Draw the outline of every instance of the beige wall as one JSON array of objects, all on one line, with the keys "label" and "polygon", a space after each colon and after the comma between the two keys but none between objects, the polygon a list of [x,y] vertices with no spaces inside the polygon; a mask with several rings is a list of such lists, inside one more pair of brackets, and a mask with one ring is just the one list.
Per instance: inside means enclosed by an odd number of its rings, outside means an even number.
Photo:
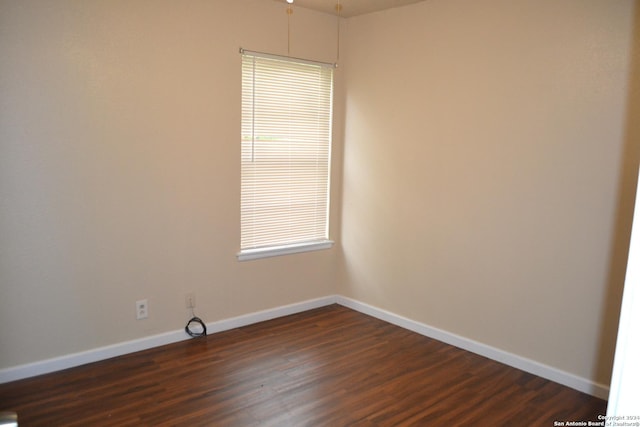
[{"label": "beige wall", "polygon": [[638,155],[638,46],[632,44],[634,0],[478,0],[431,0],[415,5],[351,19],[347,22],[345,57],[346,116],[342,214],[343,290],[344,295],[608,386],[628,241]]},{"label": "beige wall", "polygon": [[[0,369],[178,329],[190,318],[184,303],[184,292],[196,292],[197,314],[209,322],[335,293],[335,250],[239,263],[235,255],[239,248],[239,216],[240,48],[287,54],[287,17],[283,4],[262,0],[120,0],[98,1],[72,0],[0,0]],[[293,15],[291,54],[326,61],[335,60],[336,22],[332,17],[298,9]],[[134,301],[148,297],[150,314],[148,320],[135,321]],[[337,224],[338,202],[331,220]]]}]

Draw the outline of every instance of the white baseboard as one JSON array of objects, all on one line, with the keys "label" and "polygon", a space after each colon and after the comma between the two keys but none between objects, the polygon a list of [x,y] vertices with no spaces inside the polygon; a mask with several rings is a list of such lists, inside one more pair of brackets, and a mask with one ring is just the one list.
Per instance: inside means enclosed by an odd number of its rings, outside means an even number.
[{"label": "white baseboard", "polygon": [[185,335],[184,331],[175,331],[124,342],[76,353],[8,368],[0,370],[0,384],[66,369],[142,350],[176,342],[185,339]]},{"label": "white baseboard", "polygon": [[343,296],[336,296],[336,302],[341,305],[420,334],[488,358],[507,365],[552,381],[605,400],[609,397],[609,387],[552,367],[481,343],[410,319],[398,315],[393,313]]},{"label": "white baseboard", "polygon": [[215,322],[207,323],[207,333],[214,333],[232,329],[272,319],[302,312],[337,303],[337,295],[329,296],[278,307],[227,319]]},{"label": "white baseboard", "polygon": [[[278,307],[218,321],[207,323],[208,333],[214,333],[228,330],[337,303],[341,305],[420,334],[491,359],[594,396],[604,399],[608,397],[609,387],[537,362],[419,322],[406,318],[385,310],[339,295],[329,296]],[[169,332],[81,352],[0,370],[0,384],[69,368],[184,340],[190,339],[182,329]]]},{"label": "white baseboard", "polygon": [[[183,329],[169,332],[98,348],[54,358],[0,370],[0,384],[8,382],[62,370],[118,356],[190,339]],[[267,320],[309,310],[336,303],[336,296],[328,296],[252,313],[206,324],[208,333],[214,333],[232,329]]]}]

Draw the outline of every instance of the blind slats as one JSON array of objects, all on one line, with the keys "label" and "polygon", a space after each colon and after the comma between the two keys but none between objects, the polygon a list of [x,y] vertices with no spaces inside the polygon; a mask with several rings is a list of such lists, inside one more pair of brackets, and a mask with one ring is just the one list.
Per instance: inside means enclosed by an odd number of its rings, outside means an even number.
[{"label": "blind slats", "polygon": [[242,56],[242,115],[241,138],[241,250],[317,241],[328,238],[329,173],[330,168],[333,68],[285,58],[256,56],[246,52]]}]

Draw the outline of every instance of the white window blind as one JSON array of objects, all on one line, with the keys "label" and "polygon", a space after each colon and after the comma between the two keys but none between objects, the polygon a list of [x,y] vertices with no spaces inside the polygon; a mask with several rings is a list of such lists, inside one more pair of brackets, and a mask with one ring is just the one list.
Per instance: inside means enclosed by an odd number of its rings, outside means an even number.
[{"label": "white window blind", "polygon": [[242,114],[241,147],[241,252],[264,248],[284,247],[328,241],[329,184],[332,110],[333,66],[244,51],[242,55]]}]

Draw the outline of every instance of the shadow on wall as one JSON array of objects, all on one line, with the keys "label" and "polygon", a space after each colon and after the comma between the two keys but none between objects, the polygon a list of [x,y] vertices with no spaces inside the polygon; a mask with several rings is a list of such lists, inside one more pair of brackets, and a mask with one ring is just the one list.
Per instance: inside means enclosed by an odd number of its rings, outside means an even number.
[{"label": "shadow on wall", "polygon": [[625,136],[624,147],[622,155],[618,189],[616,220],[611,245],[608,280],[606,294],[603,299],[602,320],[599,337],[599,353],[592,377],[605,384],[610,383],[625,276],[629,247],[640,159],[640,91],[640,0],[636,0],[634,6],[632,38],[631,44]]}]

